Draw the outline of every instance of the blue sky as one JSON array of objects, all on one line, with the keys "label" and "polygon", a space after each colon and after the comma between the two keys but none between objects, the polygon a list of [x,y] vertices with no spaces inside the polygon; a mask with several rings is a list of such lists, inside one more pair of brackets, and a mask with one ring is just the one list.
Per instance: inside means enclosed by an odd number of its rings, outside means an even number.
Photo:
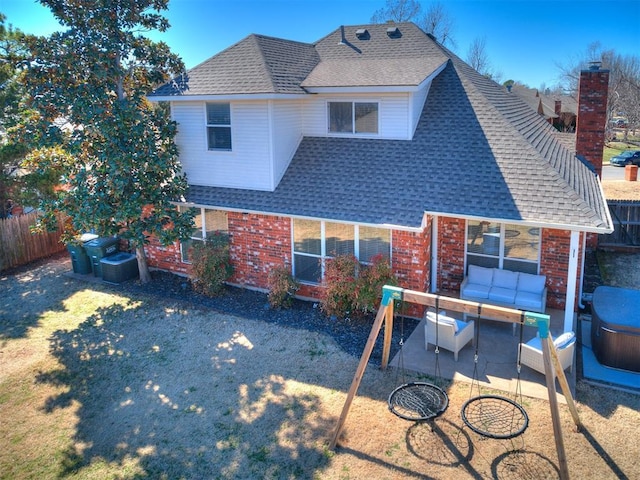
[{"label": "blue sky", "polygon": [[[514,79],[535,87],[556,85],[559,79],[558,64],[570,64],[582,57],[589,44],[598,41],[604,48],[628,55],[640,55],[640,0],[548,0],[544,1],[504,0],[443,0],[443,4],[454,22],[453,36],[457,46],[452,48],[461,58],[466,59],[468,48],[475,38],[484,37],[493,70],[500,73],[503,80]],[[385,4],[384,0],[171,0],[166,15],[172,26],[167,32],[153,36],[168,43],[174,52],[180,55],[189,69],[253,32],[304,42],[314,42],[340,26],[368,23],[373,12]],[[49,11],[33,0],[0,0],[0,10],[14,26],[28,33],[47,35],[60,28]]]}]

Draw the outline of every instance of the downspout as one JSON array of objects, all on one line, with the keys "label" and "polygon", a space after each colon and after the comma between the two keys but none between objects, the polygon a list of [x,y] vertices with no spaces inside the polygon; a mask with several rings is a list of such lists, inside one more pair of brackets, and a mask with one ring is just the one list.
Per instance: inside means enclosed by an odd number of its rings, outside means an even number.
[{"label": "downspout", "polygon": [[585,263],[586,257],[586,241],[587,233],[583,231],[582,246],[582,256],[581,263],[582,267],[581,271],[579,291],[578,304],[579,308],[584,310],[586,306],[582,303],[583,301],[584,275],[586,267]]},{"label": "downspout", "polygon": [[438,218],[440,218],[436,216],[432,216],[431,243],[431,256],[430,261],[431,283],[430,289],[432,294],[438,292]]}]

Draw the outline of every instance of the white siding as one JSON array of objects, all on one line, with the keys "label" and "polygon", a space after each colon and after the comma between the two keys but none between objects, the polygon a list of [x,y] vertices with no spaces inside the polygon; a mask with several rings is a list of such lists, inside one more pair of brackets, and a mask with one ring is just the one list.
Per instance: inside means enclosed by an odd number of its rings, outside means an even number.
[{"label": "white siding", "polygon": [[281,179],[290,163],[295,153],[302,138],[302,110],[303,108],[301,100],[294,100],[288,101],[284,100],[282,101],[272,101],[272,122],[273,168],[273,184],[275,188]]},{"label": "white siding", "polygon": [[205,119],[205,102],[176,102],[172,104],[172,116],[178,124],[178,133],[176,140],[179,150],[181,162],[189,183],[199,185],[266,190],[273,190],[270,153],[271,149],[269,130],[269,112],[267,101],[231,102],[232,152],[209,151],[207,145]]},{"label": "white siding", "polygon": [[412,93],[410,101],[411,109],[411,136],[413,136],[424,107],[425,102],[430,88],[431,82],[428,82],[420,91]]},{"label": "white siding", "polygon": [[405,93],[395,94],[359,95],[316,95],[311,99],[305,102],[304,109],[304,135],[311,136],[327,136],[327,101],[362,101],[379,103],[379,134],[372,138],[393,139],[410,139],[413,131],[409,114],[409,95]]}]

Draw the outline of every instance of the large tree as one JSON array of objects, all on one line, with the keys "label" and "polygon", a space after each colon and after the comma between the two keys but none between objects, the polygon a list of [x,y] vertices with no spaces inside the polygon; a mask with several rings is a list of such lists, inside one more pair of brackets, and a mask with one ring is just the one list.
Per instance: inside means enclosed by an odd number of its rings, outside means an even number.
[{"label": "large tree", "polygon": [[0,218],[7,216],[10,212],[8,210],[9,200],[20,201],[19,196],[22,190],[21,185],[22,178],[18,175],[20,163],[28,151],[28,145],[15,140],[15,134],[21,124],[28,115],[24,102],[25,98],[24,88],[19,80],[22,74],[27,56],[26,42],[29,37],[6,23],[6,17],[0,13]]},{"label": "large tree", "polygon": [[180,168],[175,140],[176,124],[170,120],[167,108],[155,107],[145,97],[153,88],[185,70],[181,61],[164,43],[152,42],[143,34],[151,30],[165,31],[170,25],[160,13],[167,8],[168,0],[39,0],[50,9],[65,30],[33,42],[28,74],[24,76],[31,104],[40,114],[37,124],[41,146],[30,155],[29,166],[34,172],[59,171],[61,184],[54,199],[44,202],[45,220],[51,220],[55,211],[62,211],[69,216],[73,233],[94,230],[100,235],[119,235],[135,249],[142,283],[150,280],[144,246],[153,235],[165,245],[191,235],[192,213],[178,211],[173,202],[181,199],[187,188],[186,179]]},{"label": "large tree", "polygon": [[453,20],[441,2],[434,2],[429,4],[428,8],[424,12],[421,3],[417,0],[386,0],[385,6],[375,11],[370,20],[373,23],[400,22],[406,22],[410,21],[415,23],[427,33],[431,34],[443,45],[450,44],[455,45],[452,35],[453,25]]}]

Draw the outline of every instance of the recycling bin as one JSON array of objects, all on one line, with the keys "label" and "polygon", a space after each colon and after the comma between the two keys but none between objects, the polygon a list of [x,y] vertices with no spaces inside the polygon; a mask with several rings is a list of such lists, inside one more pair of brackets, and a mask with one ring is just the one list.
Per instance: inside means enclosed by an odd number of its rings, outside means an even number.
[{"label": "recycling bin", "polygon": [[102,277],[101,259],[111,256],[119,251],[119,237],[100,237],[85,243],[84,247],[91,261],[91,264],[94,276]]},{"label": "recycling bin", "polygon": [[94,234],[87,234],[82,235],[77,239],[77,243],[70,244],[66,245],[71,257],[73,272],[79,274],[88,274],[92,273],[92,269],[91,260],[84,247],[84,244],[99,237]]},{"label": "recycling bin", "polygon": [[138,265],[136,255],[124,252],[120,252],[105,258],[100,260],[103,281],[111,283],[121,283],[134,278],[138,277]]}]

